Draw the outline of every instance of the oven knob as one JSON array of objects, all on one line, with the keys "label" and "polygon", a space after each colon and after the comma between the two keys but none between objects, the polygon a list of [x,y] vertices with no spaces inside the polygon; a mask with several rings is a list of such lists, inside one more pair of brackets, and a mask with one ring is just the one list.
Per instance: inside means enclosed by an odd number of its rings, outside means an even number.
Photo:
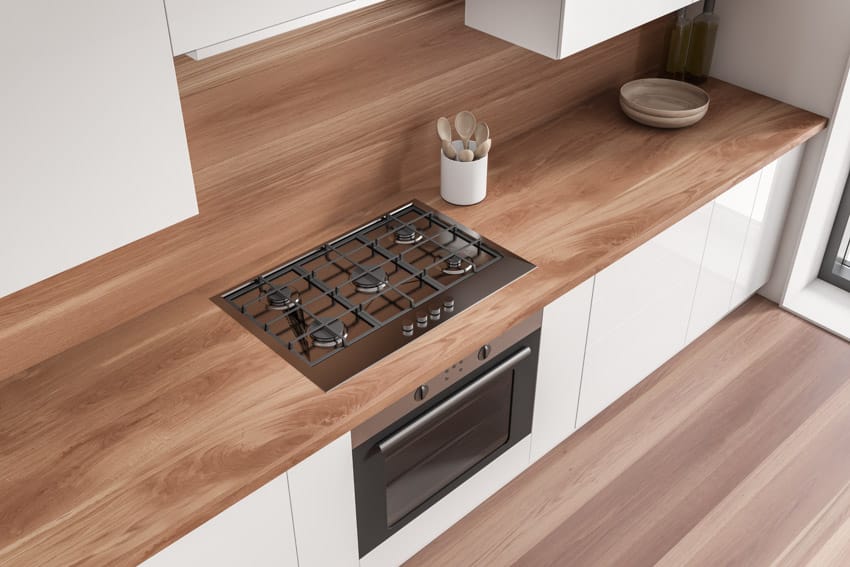
[{"label": "oven knob", "polygon": [[489,344],[482,346],[479,350],[477,356],[480,361],[486,360],[490,355],[491,351],[491,347]]},{"label": "oven knob", "polygon": [[424,400],[427,396],[429,392],[429,385],[421,385],[415,390],[414,394],[414,398],[416,401],[420,401]]},{"label": "oven knob", "polygon": [[407,337],[413,336],[414,332],[414,323],[409,320],[405,320],[402,324],[402,334]]},{"label": "oven knob", "polygon": [[428,325],[428,317],[426,313],[418,313],[416,317],[417,322],[417,326],[421,328],[426,328]]},{"label": "oven knob", "polygon": [[439,321],[441,317],[441,309],[439,305],[435,305],[430,308],[430,319],[433,321]]},{"label": "oven knob", "polygon": [[446,312],[453,312],[455,305],[455,299],[450,297],[445,299],[443,303],[443,307]]}]

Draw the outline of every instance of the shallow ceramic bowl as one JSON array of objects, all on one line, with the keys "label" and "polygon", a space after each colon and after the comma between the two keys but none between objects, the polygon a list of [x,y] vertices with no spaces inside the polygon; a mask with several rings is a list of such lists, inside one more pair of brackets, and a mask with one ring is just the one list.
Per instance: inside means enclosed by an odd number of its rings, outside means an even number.
[{"label": "shallow ceramic bowl", "polygon": [[699,115],[704,116],[710,104],[710,96],[702,89],[688,83],[667,79],[640,79],[624,84],[620,90],[621,106],[627,106],[640,113],[670,118],[684,118]]},{"label": "shallow ceramic bowl", "polygon": [[701,112],[689,116],[681,117],[666,117],[649,114],[638,111],[631,107],[621,101],[621,108],[628,117],[637,122],[651,127],[671,129],[682,128],[694,125],[702,119],[707,112],[708,108],[704,108]]}]

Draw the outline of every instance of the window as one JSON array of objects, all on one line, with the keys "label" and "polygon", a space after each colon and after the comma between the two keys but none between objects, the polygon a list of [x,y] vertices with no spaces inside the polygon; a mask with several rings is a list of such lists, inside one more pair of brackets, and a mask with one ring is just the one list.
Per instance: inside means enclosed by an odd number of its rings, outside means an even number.
[{"label": "window", "polygon": [[832,230],[819,276],[824,280],[845,290],[850,292],[850,179],[848,179],[843,198]]}]

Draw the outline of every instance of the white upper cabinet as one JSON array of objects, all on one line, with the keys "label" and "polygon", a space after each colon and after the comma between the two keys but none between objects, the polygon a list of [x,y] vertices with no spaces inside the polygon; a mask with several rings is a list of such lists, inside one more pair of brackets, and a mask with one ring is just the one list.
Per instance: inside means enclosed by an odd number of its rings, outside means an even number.
[{"label": "white upper cabinet", "polygon": [[700,209],[624,257],[598,274],[595,280],[578,410],[578,426],[582,425],[646,377],[683,348],[710,221],[713,203]]},{"label": "white upper cabinet", "polygon": [[229,40],[320,12],[324,10],[351,2],[351,0],[165,0],[171,34],[174,55],[182,54]]},{"label": "white upper cabinet", "polygon": [[299,567],[290,506],[289,492],[286,473],[259,489],[179,540],[142,563],[141,567],[187,567],[192,566],[215,567],[230,567],[241,565],[256,567]]},{"label": "white upper cabinet", "polygon": [[554,59],[561,59],[692,3],[684,0],[535,0],[466,0],[466,25]]},{"label": "white upper cabinet", "polygon": [[591,278],[544,308],[538,366],[538,372],[534,406],[532,434],[531,459],[535,461],[568,437],[575,429],[575,424],[594,280]]},{"label": "white upper cabinet", "polygon": [[16,291],[198,213],[196,199],[164,9],[161,0],[59,2],[48,0],[5,2],[0,23],[0,132],[0,191],[3,199],[0,208],[0,297]]}]

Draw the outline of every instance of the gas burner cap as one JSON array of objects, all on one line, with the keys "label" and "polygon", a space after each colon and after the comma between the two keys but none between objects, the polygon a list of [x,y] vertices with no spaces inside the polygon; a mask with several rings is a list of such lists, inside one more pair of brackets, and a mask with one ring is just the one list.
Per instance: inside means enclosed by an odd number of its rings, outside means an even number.
[{"label": "gas burner cap", "polygon": [[348,332],[344,324],[339,320],[316,319],[309,327],[308,332],[312,340],[313,346],[320,348],[335,348],[343,345],[344,341],[348,336]]},{"label": "gas burner cap", "polygon": [[373,294],[381,291],[387,287],[388,277],[385,271],[379,267],[371,267],[367,266],[364,268],[357,266],[352,270],[353,282],[357,291],[363,293],[368,293]]},{"label": "gas burner cap", "polygon": [[265,299],[270,309],[283,311],[292,309],[300,303],[300,298],[297,293],[293,293],[287,286],[279,289],[274,289],[270,286],[264,286],[260,291],[267,294]]},{"label": "gas burner cap", "polygon": [[470,271],[473,267],[471,263],[462,261],[462,258],[456,255],[452,255],[446,259],[444,268],[442,270],[443,273],[447,275],[462,275]]},{"label": "gas burner cap", "polygon": [[404,226],[395,231],[395,243],[401,245],[407,245],[414,244],[422,240],[423,235],[417,232],[412,227]]}]

